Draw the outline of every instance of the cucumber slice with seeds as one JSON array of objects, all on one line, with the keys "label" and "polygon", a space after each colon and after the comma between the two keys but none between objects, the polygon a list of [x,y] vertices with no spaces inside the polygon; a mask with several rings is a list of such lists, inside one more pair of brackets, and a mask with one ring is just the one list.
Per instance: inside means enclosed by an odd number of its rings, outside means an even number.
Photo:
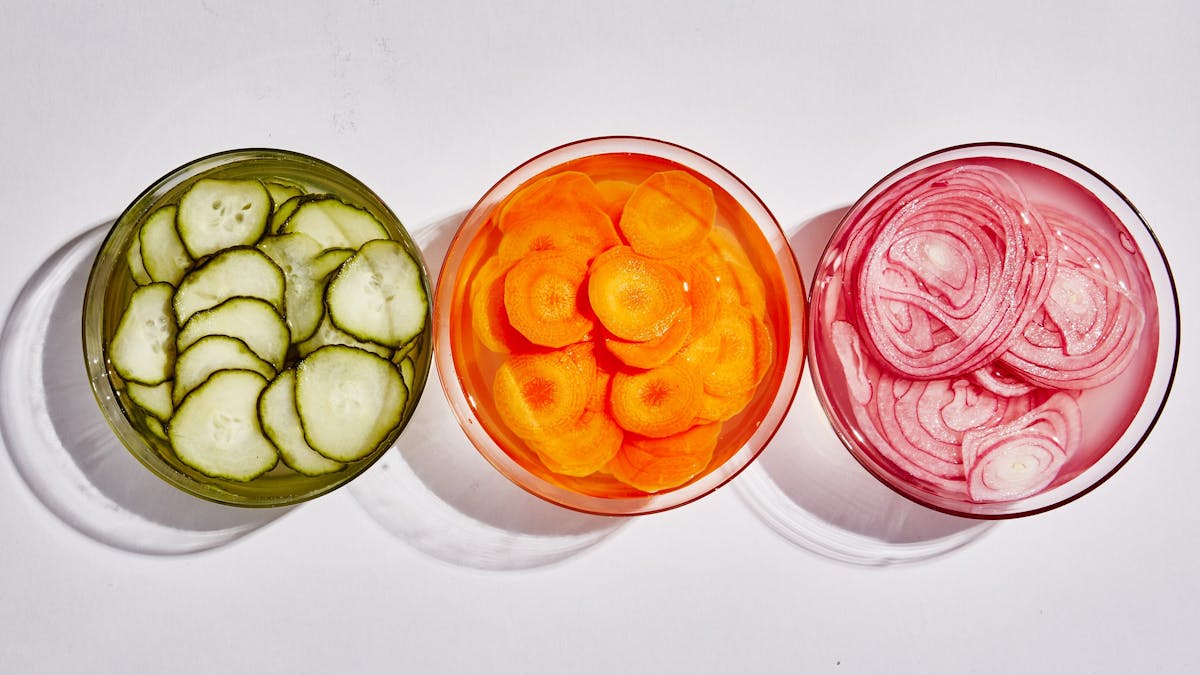
[{"label": "cucumber slice with seeds", "polygon": [[255,247],[232,247],[215,254],[186,275],[179,284],[174,303],[177,321],[181,326],[196,313],[216,306],[233,297],[255,297],[270,303],[277,311],[283,308],[285,285],[284,274],[271,258]]},{"label": "cucumber slice with seeds", "polygon": [[308,339],[296,345],[299,356],[304,357],[322,347],[330,345],[340,345],[349,346],[364,350],[385,358],[390,358],[394,352],[391,348],[358,339],[334,326],[326,313],[323,317],[316,332]]},{"label": "cucumber slice with seeds", "polygon": [[278,463],[278,453],[261,428],[258,417],[258,400],[269,381],[258,373],[240,370],[227,370],[215,373],[204,383],[184,398],[167,428],[168,437],[177,457],[187,465],[206,475],[238,481],[250,481],[272,469]]},{"label": "cucumber slice with seeds", "polygon": [[419,265],[409,254],[403,245],[393,240],[376,240],[364,244],[359,251],[342,265],[327,289],[326,302],[330,319],[337,328],[357,338],[392,347],[396,347],[416,337],[425,328],[428,303]]},{"label": "cucumber slice with seeds", "polygon": [[286,323],[272,305],[258,298],[234,297],[213,308],[201,311],[191,317],[179,331],[177,338],[177,350],[183,352],[204,336],[223,335],[241,340],[257,355],[277,370],[281,369],[285,361],[290,342]]},{"label": "cucumber slice with seeds", "polygon": [[375,450],[401,421],[408,397],[408,391],[398,371],[390,361],[365,351],[348,346],[332,345],[319,349],[300,362],[296,370],[296,405],[307,442],[314,450],[333,460],[347,462],[363,458]]},{"label": "cucumber slice with seeds", "polygon": [[326,474],[342,470],[347,465],[327,458],[311,448],[305,439],[300,417],[296,407],[295,390],[296,375],[292,368],[281,372],[266,388],[259,399],[260,422],[267,436],[277,448],[284,463],[299,473],[312,476]]},{"label": "cucumber slice with seeds", "polygon": [[345,203],[333,197],[323,197],[302,202],[283,225],[283,233],[301,232],[313,238],[324,248],[358,248],[370,240],[388,239],[388,232],[380,222],[366,210]]},{"label": "cucumber slice with seeds", "polygon": [[178,286],[185,273],[192,267],[193,261],[187,252],[176,230],[176,220],[177,206],[169,205],[158,209],[149,216],[139,230],[139,239],[141,254],[145,269],[152,280],[169,283],[173,286]]},{"label": "cucumber slice with seeds", "polygon": [[157,385],[172,377],[176,351],[176,324],[173,311],[171,307],[174,289],[169,283],[157,282],[138,287],[132,295],[110,343],[108,355],[114,369],[124,380],[149,385]]},{"label": "cucumber slice with seeds", "polygon": [[252,245],[263,235],[271,212],[271,197],[265,186],[258,180],[235,180],[199,179],[181,197],[178,205],[177,226],[180,237],[189,254],[194,259],[236,246]]},{"label": "cucumber slice with seeds", "polygon": [[223,370],[245,370],[256,372],[269,379],[275,376],[275,368],[261,358],[242,340],[224,335],[210,335],[199,339],[188,347],[180,352],[175,367],[175,379],[171,399],[176,405],[191,391],[200,385],[214,373]]},{"label": "cucumber slice with seeds", "polygon": [[324,251],[315,240],[301,233],[264,236],[257,246],[281,269],[285,281],[283,304],[285,317],[293,343],[301,342],[311,337],[316,331],[324,314],[323,296],[326,272],[315,265]]}]

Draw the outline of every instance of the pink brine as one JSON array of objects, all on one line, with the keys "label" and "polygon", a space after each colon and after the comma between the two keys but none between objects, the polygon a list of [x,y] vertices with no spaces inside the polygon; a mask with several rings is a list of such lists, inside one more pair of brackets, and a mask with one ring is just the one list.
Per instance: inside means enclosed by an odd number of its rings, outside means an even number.
[{"label": "pink brine", "polygon": [[1158,344],[1156,298],[1144,260],[1122,222],[1088,190],[1059,173],[1021,160],[984,157],[938,164],[901,177],[849,214],[828,247],[814,285],[814,364],[823,377],[824,397],[836,424],[881,470],[919,490],[945,500],[975,503],[1015,501],[1061,484],[1089,467],[1115,443],[1140,408],[1149,386]]}]

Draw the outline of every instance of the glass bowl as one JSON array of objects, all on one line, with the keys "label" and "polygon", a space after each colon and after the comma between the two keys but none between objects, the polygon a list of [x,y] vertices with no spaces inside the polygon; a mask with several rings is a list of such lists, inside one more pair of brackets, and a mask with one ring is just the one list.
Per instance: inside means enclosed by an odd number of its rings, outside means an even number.
[{"label": "glass bowl", "polygon": [[[198,179],[259,180],[270,186],[272,215],[298,190],[311,196],[331,195],[370,214],[416,263],[416,275],[426,299],[431,298],[429,278],[420,251],[397,217],[374,192],[346,172],[323,161],[299,153],[273,149],[239,149],[217,153],[191,161],[154,182],[118,217],[96,255],[88,280],[83,311],[84,353],[91,386],[106,420],[123,445],[148,469],[175,487],[203,499],[234,506],[257,507],[283,506],[305,501],[340,487],[365,470],[393,444],[410,418],[427,380],[431,358],[431,310],[427,301],[423,329],[407,349],[377,350],[393,359],[393,365],[402,375],[409,393],[395,425],[371,451],[361,458],[343,462],[344,467],[306,465],[306,474],[291,469],[288,461],[278,461],[274,468],[250,480],[241,481],[207,475],[180,460],[168,439],[171,422],[162,420],[171,407],[156,416],[130,398],[129,387],[113,367],[109,346],[128,301],[138,285],[129,258],[131,246],[140,246],[142,225],[161,205],[174,204]],[[280,373],[298,362],[297,345],[293,340]],[[185,255],[181,260],[192,268],[212,256],[202,256],[194,263]],[[295,272],[293,267],[282,263],[287,279]]]},{"label": "glass bowl", "polygon": [[1110,183],[1083,165],[1053,152],[1017,144],[977,143],[940,150],[903,165],[866,192],[842,219],[823,253],[812,284],[810,323],[811,372],[817,394],[838,436],[858,462],[888,487],[921,504],[950,514],[979,518],[1009,518],[1042,512],[1081,497],[1115,473],[1144,442],[1166,402],[1178,358],[1178,301],[1170,270],[1155,236],[1132,204]]},{"label": "glass bowl", "polygon": [[[648,138],[606,137],[575,141],[532,157],[503,178],[469,211],[450,246],[438,280],[434,312],[438,373],[452,408],[470,441],[497,470],[530,493],[570,509],[605,515],[638,515],[680,506],[715,490],[752,462],[775,433],[795,394],[803,364],[804,285],[784,234],[767,208],[743,182],[712,160],[680,146]],[[647,199],[656,190],[704,217],[681,216],[672,222],[705,223],[667,249],[659,224],[676,216],[648,216]],[[628,306],[612,310],[628,289],[662,310],[664,320],[654,338],[622,327]],[[706,359],[696,359],[703,335],[716,334],[715,304],[709,305],[704,287],[718,294],[723,317],[719,334],[735,336]],[[706,399],[701,413],[698,401],[717,389],[707,377],[723,364],[748,376],[735,397],[731,390]],[[598,272],[604,259],[612,270],[630,259],[643,276],[623,287],[628,277]],[[586,326],[564,335],[545,327],[560,326],[556,306]],[[629,355],[630,342],[663,347],[647,360]],[[569,298],[525,311],[526,298]],[[658,300],[684,288],[683,304]],[[527,414],[550,401],[554,415]],[[735,367],[733,354],[743,347],[747,359]],[[676,326],[686,337],[667,347]],[[702,259],[707,275],[685,266]],[[548,266],[539,261],[562,258],[575,261]],[[657,276],[670,259],[676,260],[669,274]],[[684,326],[683,312],[696,319]]]}]

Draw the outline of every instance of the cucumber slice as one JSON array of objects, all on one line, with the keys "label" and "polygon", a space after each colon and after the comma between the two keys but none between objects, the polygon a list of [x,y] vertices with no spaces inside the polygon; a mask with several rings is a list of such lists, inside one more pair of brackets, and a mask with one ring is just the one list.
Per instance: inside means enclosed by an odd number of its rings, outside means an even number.
[{"label": "cucumber slice", "polygon": [[297,367],[296,404],[307,442],[317,452],[335,461],[353,461],[369,455],[401,421],[409,393],[398,371],[390,361],[365,351],[348,346],[332,345],[323,347],[302,360]]},{"label": "cucumber slice", "polygon": [[227,370],[216,373],[185,397],[168,426],[168,437],[177,457],[187,465],[206,475],[238,481],[249,481],[274,468],[278,461],[278,454],[274,446],[263,434],[257,414],[258,399],[269,381],[258,373],[240,370]]},{"label": "cucumber slice", "polygon": [[323,251],[318,243],[310,237],[301,233],[291,233],[264,237],[257,246],[282,270],[285,282],[283,302],[284,314],[293,343],[298,343],[311,337],[316,331],[324,314],[323,294],[325,285],[324,278],[328,274],[315,266]]},{"label": "cucumber slice", "polygon": [[135,283],[140,286],[148,284],[153,282],[145,268],[141,255],[140,237],[134,236],[126,255],[126,261],[131,275]]},{"label": "cucumber slice", "polygon": [[274,377],[276,371],[272,365],[261,358],[242,340],[224,335],[209,335],[199,339],[185,349],[181,351],[176,361],[174,386],[170,400],[176,405],[191,391],[200,385],[214,373],[223,370],[246,370],[258,373],[268,379]]},{"label": "cucumber slice", "polygon": [[281,202],[276,202],[276,207],[270,218],[267,232],[274,234],[282,233],[281,232],[287,220],[303,202],[315,198],[307,195],[298,195],[289,198]]},{"label": "cucumber slice", "polygon": [[398,361],[397,366],[407,390],[411,391],[415,375],[415,364],[411,358],[406,357]]},{"label": "cucumber slice", "polygon": [[108,355],[114,369],[123,380],[149,385],[157,385],[172,377],[175,358],[176,323],[171,305],[174,289],[170,284],[159,282],[138,287],[132,294],[110,343]]},{"label": "cucumber slice", "polygon": [[281,372],[266,388],[259,399],[259,410],[260,422],[267,436],[279,451],[283,462],[298,473],[311,476],[326,474],[342,470],[347,465],[329,459],[312,449],[305,439],[299,415],[296,407],[295,392],[296,375],[292,368]]},{"label": "cucumber slice", "polygon": [[139,239],[141,254],[145,269],[152,280],[169,283],[173,286],[178,286],[180,281],[193,263],[178,235],[175,224],[177,207],[169,204],[154,211],[142,225],[139,232]]},{"label": "cucumber slice", "polygon": [[420,338],[415,338],[407,342],[396,349],[392,356],[393,362],[399,364],[400,361],[406,358],[410,358],[410,355],[413,354],[421,342]]},{"label": "cucumber slice", "polygon": [[377,219],[364,209],[349,205],[333,197],[328,196],[302,202],[283,225],[282,233],[301,232],[313,238],[324,248],[346,248],[357,249],[367,242],[376,239],[387,239],[389,235],[386,229]]},{"label": "cucumber slice", "polygon": [[179,284],[174,303],[177,322],[182,325],[197,312],[214,307],[233,297],[255,297],[270,303],[277,311],[283,308],[285,284],[284,274],[271,258],[258,249],[251,247],[234,247],[220,251],[187,274]]},{"label": "cucumber slice", "polygon": [[272,200],[272,204],[277,207],[292,198],[300,196],[304,194],[304,190],[299,186],[292,184],[286,184],[277,180],[263,182]]},{"label": "cucumber slice", "polygon": [[297,351],[299,356],[304,357],[322,347],[330,345],[339,345],[350,346],[370,352],[383,358],[391,358],[393,352],[391,348],[358,339],[342,331],[332,324],[327,313],[323,317],[316,331],[309,339],[297,344]]},{"label": "cucumber slice", "polygon": [[335,326],[356,338],[392,347],[396,347],[416,337],[425,328],[428,303],[419,265],[409,254],[402,244],[392,240],[376,240],[364,244],[359,251],[342,265],[327,288],[326,301],[330,318]]},{"label": "cucumber slice", "polygon": [[338,268],[356,252],[354,249],[344,248],[331,248],[322,252],[314,262],[314,267],[317,274],[324,278],[337,271]]},{"label": "cucumber slice", "polygon": [[241,340],[257,355],[278,370],[284,365],[289,345],[289,332],[284,320],[270,303],[257,298],[234,297],[213,308],[201,311],[191,317],[178,333],[177,348],[181,353],[204,336],[223,335]]},{"label": "cucumber slice", "polygon": [[264,233],[271,210],[271,199],[266,187],[258,180],[235,180],[199,179],[181,197],[178,205],[177,226],[180,237],[189,254],[194,260],[229,247],[253,245]]},{"label": "cucumber slice", "polygon": [[151,415],[159,420],[168,420],[174,412],[174,402],[172,398],[173,381],[166,381],[157,385],[150,386],[131,381],[126,383],[126,391],[130,399],[137,405]]}]

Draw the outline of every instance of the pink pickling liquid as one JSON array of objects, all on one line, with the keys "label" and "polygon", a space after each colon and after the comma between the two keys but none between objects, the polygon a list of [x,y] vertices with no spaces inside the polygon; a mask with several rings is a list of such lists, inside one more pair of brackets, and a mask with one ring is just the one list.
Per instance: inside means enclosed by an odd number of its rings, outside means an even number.
[{"label": "pink pickling liquid", "polygon": [[[1038,488],[1035,493],[1063,484],[1084,471],[1116,444],[1144,402],[1151,381],[1159,345],[1157,300],[1145,261],[1125,226],[1096,196],[1073,180],[1044,167],[1014,159],[981,157],[946,162],[920,172],[932,174],[964,165],[981,166],[999,170],[1013,180],[1035,210],[1060,210],[1104,239],[1122,259],[1129,288],[1123,290],[1141,312],[1134,346],[1119,375],[1105,384],[1083,389],[1036,384],[1024,398],[1014,395],[1004,420],[990,420],[988,424],[1001,425],[1062,391],[1077,401],[1079,414],[1078,437],[1063,460],[1057,463],[1047,485]],[[890,388],[897,373],[880,355],[879,349],[849,350],[847,334],[865,344],[869,339],[855,291],[861,265],[847,269],[847,247],[871,203],[857,205],[834,235],[815,274],[812,301],[814,374],[835,426],[846,441],[857,446],[878,469],[915,490],[952,501],[979,501],[967,495],[953,475],[953,454],[948,464],[935,459],[928,464],[942,474],[936,481],[902,466],[906,461],[896,461],[896,449],[878,446],[886,442],[878,422],[863,411],[879,402],[881,381]],[[896,418],[899,428],[909,429],[909,420]],[[1030,390],[1028,382],[1016,382],[1016,390]],[[898,415],[912,411],[910,405],[896,408]],[[974,396],[961,400],[975,402]]]}]

